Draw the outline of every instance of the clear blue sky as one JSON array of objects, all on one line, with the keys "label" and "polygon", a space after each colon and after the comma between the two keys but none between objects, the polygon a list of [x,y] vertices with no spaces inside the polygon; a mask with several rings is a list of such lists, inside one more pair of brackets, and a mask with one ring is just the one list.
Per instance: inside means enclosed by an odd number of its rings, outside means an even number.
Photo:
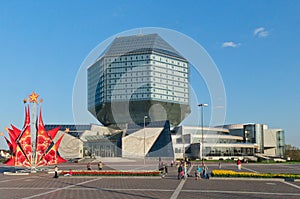
[{"label": "clear blue sky", "polygon": [[[122,31],[142,27],[160,27],[172,29],[184,33],[202,45],[210,55],[220,70],[225,86],[227,98],[227,108],[226,123],[245,123],[250,122],[267,124],[272,128],[283,128],[286,133],[286,143],[300,147],[300,129],[298,124],[300,109],[300,88],[299,84],[300,64],[300,13],[300,2],[296,0],[292,1],[239,1],[115,1],[35,1],[0,1],[0,67],[1,71],[0,86],[1,90],[0,107],[0,132],[12,123],[21,129],[24,118],[24,107],[22,100],[33,91],[39,93],[44,100],[43,106],[45,123],[73,123],[72,106],[72,92],[76,74],[81,64],[90,51],[105,39]],[[1,137],[0,148],[5,146]]]}]

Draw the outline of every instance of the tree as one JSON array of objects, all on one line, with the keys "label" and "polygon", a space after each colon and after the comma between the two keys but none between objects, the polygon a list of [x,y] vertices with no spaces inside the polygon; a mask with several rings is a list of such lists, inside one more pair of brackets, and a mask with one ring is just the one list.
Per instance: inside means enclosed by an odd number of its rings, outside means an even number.
[{"label": "tree", "polygon": [[300,149],[291,145],[286,145],[285,148],[285,153],[286,157],[288,157],[292,160],[296,161],[300,161]]}]

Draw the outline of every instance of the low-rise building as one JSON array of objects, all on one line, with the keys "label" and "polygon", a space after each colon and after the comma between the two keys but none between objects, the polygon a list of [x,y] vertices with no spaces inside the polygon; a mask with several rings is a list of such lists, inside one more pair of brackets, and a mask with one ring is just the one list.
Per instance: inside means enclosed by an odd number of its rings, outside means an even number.
[{"label": "low-rise building", "polygon": [[[253,156],[266,157],[284,157],[284,131],[281,129],[269,129],[267,125],[261,124],[235,124],[213,127],[185,126],[180,126],[170,129],[170,125],[168,121],[148,123],[138,125],[128,125],[126,129],[118,130],[107,127],[94,124],[90,125],[62,125],[57,137],[64,133],[65,134],[60,147],[59,152],[65,159],[80,158],[85,156],[102,157],[150,158],[157,157],[164,157],[177,159],[187,157],[195,159],[220,159],[237,158]],[[46,125],[46,128],[53,128],[53,125]]]}]

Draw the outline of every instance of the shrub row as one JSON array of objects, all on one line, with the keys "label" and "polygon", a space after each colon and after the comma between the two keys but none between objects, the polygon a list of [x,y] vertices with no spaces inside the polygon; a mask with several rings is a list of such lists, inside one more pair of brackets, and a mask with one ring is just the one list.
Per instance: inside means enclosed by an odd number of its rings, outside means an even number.
[{"label": "shrub row", "polygon": [[212,176],[215,177],[245,177],[262,178],[289,178],[300,179],[300,174],[284,174],[266,173],[262,173],[244,172],[237,172],[230,170],[212,170]]},{"label": "shrub row", "polygon": [[[73,170],[72,172],[72,176],[159,176],[161,172],[159,171],[124,171],[106,170],[99,171],[87,170]],[[69,171],[63,171],[59,174],[62,175],[69,174]]]}]

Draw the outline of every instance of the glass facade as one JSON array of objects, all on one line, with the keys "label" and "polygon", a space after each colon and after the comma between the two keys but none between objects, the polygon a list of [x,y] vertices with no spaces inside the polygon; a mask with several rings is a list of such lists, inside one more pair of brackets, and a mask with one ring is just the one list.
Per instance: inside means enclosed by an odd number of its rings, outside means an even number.
[{"label": "glass facade", "polygon": [[[188,104],[189,94],[189,84],[188,86],[189,76],[188,65],[187,61],[180,60],[164,55],[159,55],[155,53],[150,54],[135,55],[107,58],[102,59],[92,67],[89,68],[88,75],[88,83],[90,92],[88,94],[88,99],[89,107],[93,107],[97,103],[126,101],[130,100],[134,101],[145,100],[156,100],[175,103]],[[106,71],[102,69],[107,68]]]},{"label": "glass facade", "polygon": [[[99,119],[99,121],[105,125],[114,122],[109,109],[105,110],[102,108],[106,105],[138,102],[164,102],[163,107],[169,112],[168,104],[175,104],[180,105],[172,108],[180,109],[176,119],[169,121],[173,124],[178,124],[190,113],[189,106],[189,62],[182,56],[157,34],[150,34],[148,35],[139,35],[116,38],[104,53],[95,63],[88,68],[88,110]],[[138,109],[136,112],[137,118],[141,118],[138,112],[142,111]],[[154,103],[150,103],[145,109],[149,109]],[[149,111],[145,110],[142,115]],[[107,118],[102,118],[104,114]]]},{"label": "glass facade", "polygon": [[285,155],[285,140],[284,131],[282,130],[280,130],[276,132],[276,141],[277,139],[276,145],[277,143],[276,150],[276,155],[279,157],[284,157]]},{"label": "glass facade", "polygon": [[263,129],[263,125],[261,124],[247,124],[245,125],[244,126],[244,142],[247,143],[255,143],[257,144],[257,148],[255,150],[256,153],[263,153],[264,151],[264,144]]}]

